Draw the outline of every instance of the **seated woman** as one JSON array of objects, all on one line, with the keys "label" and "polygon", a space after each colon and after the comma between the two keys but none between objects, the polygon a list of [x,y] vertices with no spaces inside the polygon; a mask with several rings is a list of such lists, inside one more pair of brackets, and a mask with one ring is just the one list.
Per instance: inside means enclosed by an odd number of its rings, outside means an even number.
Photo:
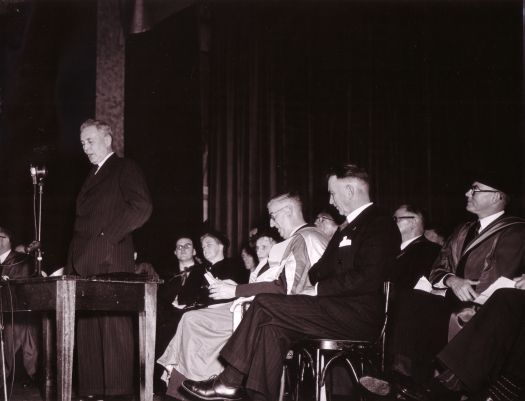
[{"label": "seated woman", "polygon": [[[296,198],[288,195],[269,202],[268,207],[272,216],[272,205],[277,204],[282,207],[273,207],[279,214],[278,230],[286,240],[274,245],[273,239],[267,235],[262,235],[256,242],[257,253],[261,261],[250,277],[250,284],[238,285],[228,280],[210,280],[210,297],[217,300],[243,296],[251,296],[259,293],[306,294],[314,295],[315,290],[308,280],[308,270],[321,256],[326,246],[327,241],[325,236],[315,228],[305,224],[302,214],[300,204]],[[181,399],[186,399],[178,390],[182,381],[188,378],[195,380],[203,380],[222,371],[223,367],[218,357],[220,351],[233,332],[233,316],[230,310],[232,302],[221,305],[213,305],[208,308],[186,313],[181,320],[175,336],[157,362],[165,367],[166,371],[163,377],[169,382],[166,394]]]}]

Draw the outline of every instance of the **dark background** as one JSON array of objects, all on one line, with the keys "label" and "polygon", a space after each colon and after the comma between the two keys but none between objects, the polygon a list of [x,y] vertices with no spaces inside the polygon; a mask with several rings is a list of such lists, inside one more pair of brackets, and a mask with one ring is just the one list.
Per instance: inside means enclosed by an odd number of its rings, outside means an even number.
[{"label": "dark background", "polygon": [[[181,231],[199,231],[202,219],[203,150],[208,151],[209,222],[232,237],[234,253],[250,227],[266,220],[265,205],[268,197],[287,188],[297,188],[303,195],[308,219],[328,203],[324,174],[330,164],[349,160],[367,167],[374,178],[374,199],[389,210],[406,201],[418,203],[428,210],[431,220],[449,229],[466,217],[464,197],[473,168],[504,171],[515,184],[513,210],[523,214],[522,53],[522,3],[518,1],[368,1],[200,2],[164,19],[147,32],[126,36],[125,154],[138,161],[145,171],[154,201],[155,212],[148,224],[136,234],[141,257],[160,266],[170,258],[174,236]],[[33,239],[30,163],[45,163],[49,170],[44,197],[44,229],[45,269],[52,270],[64,263],[72,225],[75,196],[89,168],[78,142],[80,122],[95,115],[96,9],[95,1],[17,2],[0,10],[0,223],[16,231],[21,243]]]}]

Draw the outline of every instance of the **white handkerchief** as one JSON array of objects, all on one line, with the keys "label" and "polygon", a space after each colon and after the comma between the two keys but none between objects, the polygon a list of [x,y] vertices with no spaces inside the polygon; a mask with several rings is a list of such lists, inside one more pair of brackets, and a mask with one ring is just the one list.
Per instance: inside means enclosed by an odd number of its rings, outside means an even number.
[{"label": "white handkerchief", "polygon": [[339,244],[339,247],[350,246],[351,246],[352,242],[351,239],[347,238],[347,236],[344,236],[344,237]]}]

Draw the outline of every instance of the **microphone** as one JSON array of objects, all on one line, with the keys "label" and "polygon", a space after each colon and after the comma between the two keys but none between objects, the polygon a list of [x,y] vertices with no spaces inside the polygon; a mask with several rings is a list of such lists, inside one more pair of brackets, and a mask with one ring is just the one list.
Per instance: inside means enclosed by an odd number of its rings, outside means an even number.
[{"label": "microphone", "polygon": [[30,174],[32,178],[32,182],[34,186],[35,185],[37,184],[36,179],[36,168],[32,165],[30,165]]},{"label": "microphone", "polygon": [[41,243],[38,241],[34,241],[29,244],[30,245],[24,246],[24,253],[28,254],[33,252],[41,248]]},{"label": "microphone", "polygon": [[47,170],[45,166],[39,167],[31,164],[30,167],[30,174],[32,178],[32,181],[33,185],[37,185],[37,181],[42,181],[47,175]]}]

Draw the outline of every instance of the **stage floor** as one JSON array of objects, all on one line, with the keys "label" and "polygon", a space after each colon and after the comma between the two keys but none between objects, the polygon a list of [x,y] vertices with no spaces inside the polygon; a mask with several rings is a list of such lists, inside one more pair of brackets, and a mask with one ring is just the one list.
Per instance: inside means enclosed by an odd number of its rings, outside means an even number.
[{"label": "stage floor", "polygon": [[[35,384],[31,383],[24,383],[18,382],[14,384],[12,392],[8,392],[7,396],[9,401],[43,401],[39,388]],[[163,397],[155,395],[152,401],[163,401]],[[0,400],[4,400],[4,396],[3,391],[0,395]],[[10,387],[8,384],[8,390]],[[138,401],[138,395],[137,398]],[[75,400],[75,398],[72,399]]]}]

